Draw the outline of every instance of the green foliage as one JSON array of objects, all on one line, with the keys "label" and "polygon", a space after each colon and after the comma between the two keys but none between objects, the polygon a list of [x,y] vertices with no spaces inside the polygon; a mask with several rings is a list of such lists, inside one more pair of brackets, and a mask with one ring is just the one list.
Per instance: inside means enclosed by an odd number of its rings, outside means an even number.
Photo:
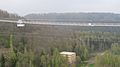
[{"label": "green foliage", "polygon": [[2,46],[6,48],[7,48],[11,47],[9,45],[9,37],[8,36],[4,36],[4,35],[0,33],[0,46]]},{"label": "green foliage", "polygon": [[96,59],[95,67],[120,67],[120,56],[116,56],[109,53],[104,54],[106,55],[101,56],[97,56]]},{"label": "green foliage", "polygon": [[120,45],[117,43],[113,43],[111,47],[111,52],[116,55],[120,55]]},{"label": "green foliage", "polygon": [[51,67],[68,67],[68,63],[67,59],[60,55],[60,53],[56,47],[53,52],[53,54],[51,58],[51,65],[50,63]]},{"label": "green foliage", "polygon": [[10,41],[9,39],[10,43],[9,41],[10,44],[10,48],[12,52],[13,50],[13,35],[10,35]]},{"label": "green foliage", "polygon": [[85,45],[77,45],[75,49],[75,53],[76,52],[79,57],[80,55],[81,60],[83,61],[88,59],[89,55],[89,50],[87,46]]},{"label": "green foliage", "polygon": [[18,59],[17,66],[20,67],[34,67],[34,62],[33,64],[34,58],[34,53],[31,51],[27,51],[25,48],[24,53],[18,53]]},{"label": "green foliage", "polygon": [[80,56],[76,56],[76,66],[78,67],[82,66],[80,65],[82,62]]},{"label": "green foliage", "polygon": [[120,55],[118,51],[120,50],[120,46],[116,43],[114,43],[111,47],[111,51],[107,51],[102,55],[98,55],[96,56],[96,60],[95,67],[120,67]]},{"label": "green foliage", "polygon": [[14,49],[13,44],[13,35],[10,35],[10,41],[9,39],[10,43],[9,41],[10,45],[10,50],[8,51],[11,51],[7,54],[9,55],[8,58],[6,58],[9,62],[11,67],[16,67],[17,59],[18,59],[17,56],[17,51]]},{"label": "green foliage", "polygon": [[94,64],[90,64],[89,67],[94,67]]},{"label": "green foliage", "polygon": [[0,58],[0,67],[5,67],[5,58],[3,54],[2,54]]},{"label": "green foliage", "polygon": [[[19,38],[19,43],[16,38],[15,40],[13,36],[14,35],[6,36],[1,35],[0,38],[0,44],[4,44],[9,46],[9,49],[7,46],[7,51],[9,51],[5,53],[3,57],[1,55],[1,60],[2,60],[0,65],[10,67],[69,67],[69,65],[66,58],[60,55],[59,52],[60,51],[71,51],[76,52],[77,56],[77,64],[79,67],[79,63],[81,67],[82,65],[82,62],[88,60],[90,56],[90,53],[93,52],[99,51],[103,51],[107,49],[111,51],[112,52],[106,52],[106,54],[102,56],[97,56],[96,59],[96,67],[100,65],[105,65],[102,67],[107,66],[112,67],[112,64],[117,67],[118,65],[119,67],[119,59],[120,52],[119,39],[120,35],[117,35],[108,33],[104,33],[86,32],[82,32],[75,34],[71,39],[61,40],[56,38],[56,40],[50,41],[49,45],[41,45],[43,42],[40,42],[39,45],[36,45],[36,43],[33,43],[32,47],[30,47],[31,43],[31,40],[29,41],[30,38],[25,38],[27,39],[21,38]],[[0,45],[0,47],[3,47],[3,45]],[[84,64],[83,64],[84,67],[86,65]],[[44,42],[46,42],[46,38],[45,40]],[[43,48],[44,50],[40,49]],[[53,42],[54,44],[54,45],[52,44]],[[45,48],[42,47],[45,46]],[[52,48],[51,50],[49,49]],[[4,48],[6,48],[5,46]],[[111,46],[111,50],[110,48]],[[15,42],[16,41],[18,42]],[[118,63],[115,63],[116,62]]]},{"label": "green foliage", "polygon": [[49,67],[50,66],[49,61],[50,61],[48,55],[44,52],[46,51],[42,51],[40,55],[40,64],[39,62],[40,66],[41,67]]}]

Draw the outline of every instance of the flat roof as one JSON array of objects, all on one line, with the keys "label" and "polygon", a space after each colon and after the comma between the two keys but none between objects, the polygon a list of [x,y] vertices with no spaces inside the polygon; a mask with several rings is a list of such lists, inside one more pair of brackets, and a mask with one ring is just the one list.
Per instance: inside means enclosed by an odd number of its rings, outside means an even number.
[{"label": "flat roof", "polygon": [[77,54],[74,52],[70,52],[62,51],[64,52],[60,52],[60,54],[65,54],[70,55]]}]

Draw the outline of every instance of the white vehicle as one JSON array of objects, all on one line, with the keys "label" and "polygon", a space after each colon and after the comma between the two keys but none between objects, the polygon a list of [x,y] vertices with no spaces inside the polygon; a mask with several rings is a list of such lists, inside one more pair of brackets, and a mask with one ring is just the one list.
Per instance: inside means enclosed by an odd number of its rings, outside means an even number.
[{"label": "white vehicle", "polygon": [[22,20],[18,20],[17,23],[17,27],[24,27],[25,25]]},{"label": "white vehicle", "polygon": [[89,26],[95,26],[91,23],[88,23]]}]

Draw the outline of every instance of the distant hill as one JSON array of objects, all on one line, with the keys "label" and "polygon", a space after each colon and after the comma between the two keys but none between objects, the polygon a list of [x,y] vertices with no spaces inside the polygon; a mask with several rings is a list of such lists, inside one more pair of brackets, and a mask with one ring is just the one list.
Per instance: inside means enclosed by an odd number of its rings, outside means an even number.
[{"label": "distant hill", "polygon": [[112,21],[117,22],[119,22],[120,20],[120,14],[108,13],[49,13],[45,14],[29,14],[25,16],[24,17],[28,19],[37,19],[47,21],[56,21],[67,22],[65,21],[69,22],[73,22],[88,21],[93,21],[91,22],[96,21],[107,21],[114,22]]}]

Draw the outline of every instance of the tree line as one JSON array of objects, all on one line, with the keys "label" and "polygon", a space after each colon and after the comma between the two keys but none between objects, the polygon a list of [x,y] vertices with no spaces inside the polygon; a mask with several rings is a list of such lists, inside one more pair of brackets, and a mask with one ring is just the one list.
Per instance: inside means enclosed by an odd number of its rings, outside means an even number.
[{"label": "tree line", "polygon": [[[105,54],[105,58],[103,54],[103,59],[106,58],[104,63],[103,64],[105,65],[108,61],[108,66],[111,63],[113,63],[113,66],[118,60],[120,50],[118,46],[119,46],[120,43],[119,42],[120,38],[119,40],[120,35],[116,33],[102,32],[80,32],[78,33],[74,33],[72,37],[70,38],[72,42],[69,41],[72,44],[66,44],[68,43],[62,44],[63,43],[57,44],[49,44],[49,48],[48,48],[47,44],[45,48],[43,48],[41,47],[45,45],[39,45],[41,48],[42,49],[38,49],[34,48],[34,46],[38,47],[38,45],[32,44],[34,45],[32,46],[26,41],[29,40],[25,37],[21,37],[20,39],[20,43],[14,41],[17,41],[17,39],[15,39],[15,35],[12,34],[12,35],[5,36],[5,35],[1,33],[0,36],[0,49],[6,49],[6,51],[1,53],[0,62],[1,67],[35,67],[69,67],[70,64],[68,63],[66,58],[62,57],[59,53],[62,51],[65,51],[76,52],[77,56],[77,58],[76,65],[72,67],[78,67],[76,66],[87,60],[91,57],[91,53],[104,51],[106,50],[110,50],[109,54]],[[99,59],[99,57],[96,57],[97,62],[96,65],[100,63],[100,65],[105,60],[101,60],[101,55]],[[116,58],[116,60],[112,61],[114,59],[106,59],[109,58],[108,55],[111,58]],[[67,41],[69,40],[65,40]]]},{"label": "tree line", "polygon": [[17,15],[18,14],[8,13],[8,12],[4,10],[0,10],[0,17],[1,19],[5,19],[6,17],[6,19],[10,18],[14,19],[13,18],[15,19],[16,18],[23,18]]}]

